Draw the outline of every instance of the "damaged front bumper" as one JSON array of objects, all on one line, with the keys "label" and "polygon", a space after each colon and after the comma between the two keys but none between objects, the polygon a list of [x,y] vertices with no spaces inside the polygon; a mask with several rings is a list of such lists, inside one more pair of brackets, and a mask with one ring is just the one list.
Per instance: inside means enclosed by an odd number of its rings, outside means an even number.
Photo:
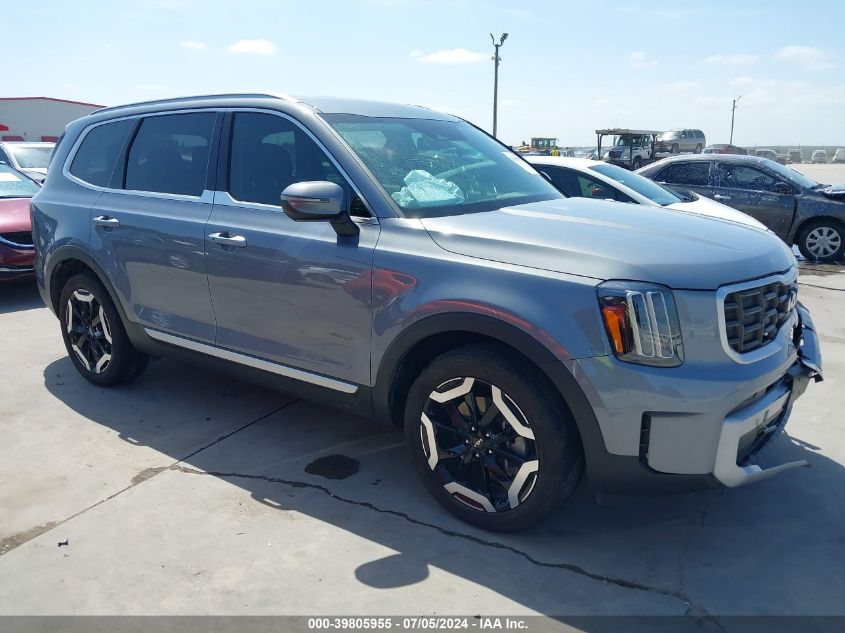
[{"label": "damaged front bumper", "polygon": [[803,394],[810,380],[822,381],[822,364],[818,338],[811,316],[804,306],[799,303],[797,307],[798,323],[793,340],[798,352],[798,358],[781,380],[771,387],[763,397],[726,417],[720,433],[713,474],[716,479],[725,486],[734,487],[765,479],[790,469],[809,466],[806,460],[790,462],[764,469],[755,463],[788,421],[795,400]]}]

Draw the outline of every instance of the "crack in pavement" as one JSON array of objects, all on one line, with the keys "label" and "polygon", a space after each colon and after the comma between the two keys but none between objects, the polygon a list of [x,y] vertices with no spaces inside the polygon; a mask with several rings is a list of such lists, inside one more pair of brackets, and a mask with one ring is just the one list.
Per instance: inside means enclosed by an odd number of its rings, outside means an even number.
[{"label": "crack in pavement", "polygon": [[569,563],[553,563],[540,560],[530,554],[515,547],[469,534],[448,529],[413,517],[404,512],[396,510],[381,508],[368,501],[359,501],[339,495],[323,485],[269,476],[217,471],[203,471],[183,466],[176,463],[170,469],[187,474],[211,476],[223,479],[240,479],[257,480],[299,488],[317,490],[337,501],[397,517],[415,525],[435,530],[445,536],[462,539],[483,546],[507,551],[518,556],[539,567],[564,570],[590,579],[624,588],[666,596],[682,602],[688,609],[685,615],[689,615],[689,609],[699,612],[697,618],[704,623],[709,623],[721,631],[726,630],[715,616],[711,615],[704,607],[694,602],[685,592],[653,586],[612,576],[591,572],[581,566]]},{"label": "crack in pavement", "polygon": [[37,526],[4,538],[0,542],[0,557],[6,554],[27,542],[60,526],[119,496],[127,491],[169,469],[241,431],[263,420],[296,403],[299,400],[295,399],[217,438],[166,466],[149,468],[142,471],[133,477],[129,485],[85,508],[63,519],[50,522],[42,526]]}]

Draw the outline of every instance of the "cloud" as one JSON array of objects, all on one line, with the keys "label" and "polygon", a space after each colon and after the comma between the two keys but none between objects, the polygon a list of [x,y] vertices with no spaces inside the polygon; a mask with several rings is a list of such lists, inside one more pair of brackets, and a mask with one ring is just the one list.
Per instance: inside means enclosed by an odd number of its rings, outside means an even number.
[{"label": "cloud", "polygon": [[712,55],[704,60],[705,63],[712,64],[739,65],[755,63],[759,60],[759,56],[755,55],[739,53],[735,54],[722,54],[721,53]]},{"label": "cloud", "polygon": [[409,53],[410,56],[415,58],[422,57],[424,53],[422,50],[416,49]]},{"label": "cloud", "polygon": [[669,92],[683,92],[697,89],[701,86],[699,83],[692,81],[681,81],[662,85],[662,89]]},{"label": "cloud", "polygon": [[780,49],[773,56],[775,59],[799,64],[808,70],[824,70],[836,68],[838,65],[834,63],[826,52],[820,49],[811,46],[791,45]]},{"label": "cloud", "polygon": [[272,55],[277,48],[274,43],[262,38],[257,39],[245,39],[234,43],[226,48],[230,53],[239,54]]},{"label": "cloud", "polygon": [[656,66],[659,61],[652,59],[650,59],[644,51],[633,51],[628,56],[631,66],[638,69]]},{"label": "cloud", "polygon": [[206,43],[198,41],[190,40],[180,41],[179,44],[181,47],[186,49],[199,51],[207,49]]},{"label": "cloud", "polygon": [[487,60],[489,57],[487,54],[468,50],[463,48],[448,50],[442,50],[427,54],[418,56],[421,61],[430,63],[451,64],[476,63]]}]

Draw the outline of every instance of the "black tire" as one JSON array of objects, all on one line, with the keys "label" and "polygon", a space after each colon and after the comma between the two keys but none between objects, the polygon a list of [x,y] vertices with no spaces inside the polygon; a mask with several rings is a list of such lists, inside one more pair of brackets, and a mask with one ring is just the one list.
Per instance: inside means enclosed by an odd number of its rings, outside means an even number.
[{"label": "black tire", "polygon": [[642,159],[639,157],[635,157],[632,164],[632,171],[636,171],[638,169],[642,167]]},{"label": "black tire", "polygon": [[[59,315],[62,337],[69,356],[75,367],[85,379],[99,386],[113,386],[133,380],[142,374],[149,362],[149,357],[134,348],[128,338],[119,314],[102,284],[93,274],[83,272],[71,277],[62,289],[59,305]],[[72,311],[69,330],[68,310],[70,305]]]},{"label": "black tire", "polygon": [[671,153],[674,154],[678,154],[679,152],[679,146],[677,143],[673,143],[671,147]]},{"label": "black tire", "polygon": [[803,256],[810,261],[830,262],[842,259],[845,252],[845,225],[835,220],[825,218],[810,222],[800,229],[796,242]]},{"label": "black tire", "polygon": [[[490,531],[511,532],[528,528],[542,519],[575,489],[584,465],[580,438],[572,416],[543,374],[533,365],[503,347],[483,344],[466,346],[446,353],[430,363],[412,385],[407,400],[404,423],[407,443],[415,466],[426,488],[443,507],[466,522]],[[510,424],[498,407],[489,405],[497,398],[484,395],[498,389],[498,398],[517,420],[517,427]],[[429,396],[464,389],[471,377],[470,394],[459,394],[443,402],[432,400]],[[433,467],[430,451],[432,438],[436,446],[455,443],[451,448],[440,449]],[[457,430],[460,424],[467,432],[462,436]],[[488,485],[474,486],[480,479]],[[464,496],[463,490],[474,496]]]},{"label": "black tire", "polygon": [[700,144],[696,145],[694,152],[696,154],[700,154],[702,151],[702,146],[703,145]]}]

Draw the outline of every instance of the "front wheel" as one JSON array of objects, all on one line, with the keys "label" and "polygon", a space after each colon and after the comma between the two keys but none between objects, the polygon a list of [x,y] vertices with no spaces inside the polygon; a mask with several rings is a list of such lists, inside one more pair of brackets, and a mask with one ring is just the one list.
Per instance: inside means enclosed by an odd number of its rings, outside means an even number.
[{"label": "front wheel", "polygon": [[408,396],[405,419],[406,439],[416,468],[426,487],[440,504],[466,522],[493,531],[518,531],[537,523],[561,501],[572,493],[579,479],[583,461],[579,436],[571,415],[536,367],[504,349],[491,345],[474,345],[457,349],[435,359],[415,381]]},{"label": "front wheel", "polygon": [[68,280],[61,293],[59,311],[62,337],[69,355],[75,367],[85,379],[100,386],[110,386],[134,380],[146,369],[150,357],[137,351],[129,340],[119,315],[105,288],[91,273],[80,273]]},{"label": "front wheel", "polygon": [[635,157],[632,164],[632,170],[635,171],[640,168],[642,167],[642,159],[639,157]]},{"label": "front wheel", "polygon": [[820,261],[827,262],[841,259],[845,250],[845,231],[842,224],[833,220],[817,220],[809,224],[800,231],[797,242],[800,251],[805,258],[811,261]]}]

